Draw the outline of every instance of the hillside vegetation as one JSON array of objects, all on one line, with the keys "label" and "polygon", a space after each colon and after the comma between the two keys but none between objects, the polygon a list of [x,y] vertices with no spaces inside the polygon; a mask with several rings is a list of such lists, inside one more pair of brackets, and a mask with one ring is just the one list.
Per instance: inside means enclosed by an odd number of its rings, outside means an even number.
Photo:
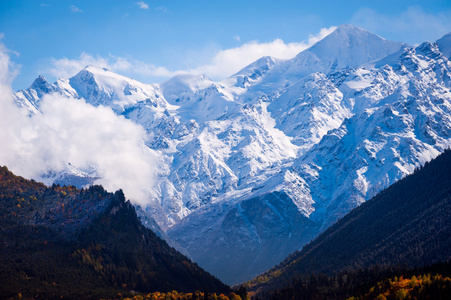
[{"label": "hillside vegetation", "polygon": [[449,260],[451,252],[451,152],[447,151],[420,169],[381,192],[372,199],[352,211],[301,250],[294,253],[279,265],[262,275],[247,283],[248,288],[256,292],[262,292],[279,289],[289,285],[292,281],[300,276],[321,273],[328,275],[347,270],[360,270],[377,266],[384,269],[391,267],[402,266],[409,268],[421,267],[426,265]]},{"label": "hillside vegetation", "polygon": [[185,292],[204,290],[229,293],[229,288],[178,252],[140,223],[133,206],[126,200],[122,192],[108,193],[100,185],[80,190],[72,186],[62,187],[55,185],[51,187],[16,176],[5,167],[0,167],[0,250],[0,293],[5,299],[19,295],[28,298],[63,298],[67,299],[110,298],[130,294],[130,291],[147,292],[166,292],[174,290]]}]

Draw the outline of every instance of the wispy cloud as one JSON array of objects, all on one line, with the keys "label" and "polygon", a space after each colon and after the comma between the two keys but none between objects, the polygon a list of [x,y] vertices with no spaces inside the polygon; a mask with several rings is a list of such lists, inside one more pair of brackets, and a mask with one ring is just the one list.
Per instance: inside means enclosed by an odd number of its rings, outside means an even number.
[{"label": "wispy cloud", "polygon": [[84,11],[74,5],[72,5],[70,6],[71,12],[76,13],[81,13]]},{"label": "wispy cloud", "polygon": [[146,10],[150,9],[149,5],[143,1],[139,1],[135,3],[135,4],[139,6],[140,9]]},{"label": "wispy cloud", "polygon": [[361,27],[378,34],[383,37],[391,36],[394,39],[406,42],[413,44],[420,43],[429,39],[432,35],[436,39],[451,31],[451,19],[449,16],[450,11],[437,14],[432,14],[425,12],[420,6],[411,6],[395,17],[379,13],[372,9],[366,8],[362,8],[355,13],[350,22],[352,24]]}]

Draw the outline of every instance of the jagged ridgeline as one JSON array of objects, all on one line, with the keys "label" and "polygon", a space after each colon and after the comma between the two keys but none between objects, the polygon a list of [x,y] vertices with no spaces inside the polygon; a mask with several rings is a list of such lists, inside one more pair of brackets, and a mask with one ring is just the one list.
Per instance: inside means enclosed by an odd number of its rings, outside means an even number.
[{"label": "jagged ridgeline", "polygon": [[79,190],[72,186],[66,187],[55,185],[51,187],[16,176],[5,167],[0,168],[0,298],[16,297],[19,293],[24,297],[43,298],[72,298],[76,299],[117,297],[118,293],[125,295],[131,290],[140,292],[169,291],[193,292],[197,290],[221,293],[229,292],[229,288],[178,252],[140,223],[133,206],[126,200],[122,191],[108,193],[100,186],[93,186],[88,189]]},{"label": "jagged ridgeline", "polygon": [[[284,295],[293,295],[305,288],[305,284],[297,284],[295,280],[301,280],[301,276],[320,273],[331,275],[346,271],[350,274],[366,268],[379,268],[378,275],[381,269],[405,267],[409,269],[449,261],[451,257],[451,150],[447,151],[420,169],[384,190],[367,202],[352,211],[304,247],[287,258],[284,262],[248,283],[248,287],[259,292],[281,290]],[[276,293],[274,299],[292,299]],[[370,273],[361,272],[359,276],[363,278]],[[291,288],[282,289],[291,284]]]}]

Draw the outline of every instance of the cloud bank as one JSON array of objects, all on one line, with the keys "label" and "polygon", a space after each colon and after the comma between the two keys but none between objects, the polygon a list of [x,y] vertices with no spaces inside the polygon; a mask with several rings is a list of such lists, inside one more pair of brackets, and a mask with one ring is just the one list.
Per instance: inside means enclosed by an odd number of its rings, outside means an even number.
[{"label": "cloud bank", "polygon": [[36,114],[30,117],[13,103],[11,86],[9,81],[13,70],[5,48],[0,45],[0,128],[0,165],[5,165],[18,175],[38,180],[42,179],[42,175],[51,172],[61,172],[67,168],[68,163],[80,169],[96,168],[99,178],[95,183],[103,185],[106,189],[113,191],[122,188],[127,197],[137,204],[144,206],[148,204],[149,194],[153,185],[156,166],[157,154],[145,146],[146,132],[142,127],[122,117],[117,116],[110,108],[100,106],[95,107],[79,99],[70,99],[57,95],[49,95],[42,99],[41,110],[42,114]]},{"label": "cloud bank", "polygon": [[[150,82],[161,81],[181,73],[202,73],[214,80],[222,80],[234,74],[247,65],[264,56],[271,56],[282,59],[289,59],[306,49],[332,32],[336,27],[322,28],[318,34],[310,36],[308,40],[300,43],[286,43],[280,39],[264,43],[253,41],[246,43],[238,47],[216,51],[213,55],[209,56],[211,59],[191,68],[171,70],[163,66],[158,66],[140,61],[112,55],[106,57],[96,56],[86,53],[82,53],[78,58],[72,59],[64,57],[60,59],[51,58],[50,67],[43,71],[43,73],[48,73],[55,77],[61,77],[68,78],[74,75],[88,65],[107,68],[112,71],[132,77],[142,81]],[[235,39],[239,39],[238,35]]]}]

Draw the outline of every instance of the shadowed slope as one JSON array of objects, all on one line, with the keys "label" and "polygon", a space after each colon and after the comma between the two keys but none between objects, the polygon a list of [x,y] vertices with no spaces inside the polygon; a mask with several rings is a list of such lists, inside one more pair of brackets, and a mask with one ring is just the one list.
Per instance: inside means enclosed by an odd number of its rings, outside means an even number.
[{"label": "shadowed slope", "polygon": [[250,286],[254,290],[266,291],[285,286],[298,275],[322,272],[329,274],[345,269],[353,269],[369,267],[376,265],[388,266],[403,265],[411,268],[448,260],[451,255],[451,151],[446,152],[411,175],[394,184],[381,192],[371,200],[363,204],[344,217],[301,250],[293,254],[278,266],[250,282]]}]

